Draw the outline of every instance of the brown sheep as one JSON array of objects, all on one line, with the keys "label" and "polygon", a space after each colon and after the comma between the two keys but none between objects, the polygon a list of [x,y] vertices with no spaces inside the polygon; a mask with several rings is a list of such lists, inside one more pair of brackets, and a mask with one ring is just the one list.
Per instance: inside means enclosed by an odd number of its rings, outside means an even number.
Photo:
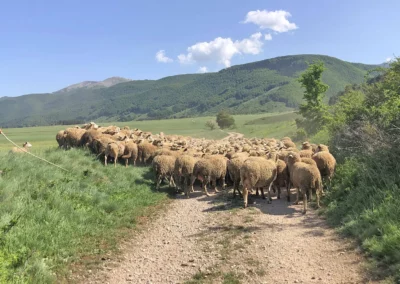
[{"label": "brown sheep", "polygon": [[301,191],[303,195],[303,214],[307,213],[307,192],[309,193],[310,201],[312,196],[312,190],[315,189],[317,197],[317,206],[320,207],[320,196],[322,192],[322,181],[320,173],[316,166],[307,164],[301,161],[299,154],[292,152],[287,158],[287,162],[289,169],[291,181],[297,192],[295,204],[298,204],[299,200],[299,191]]},{"label": "brown sheep", "polygon": [[83,134],[81,138],[80,145],[82,147],[88,147],[89,145],[93,140],[94,139],[101,136],[102,134],[101,132],[95,129],[89,129]]},{"label": "brown sheep", "polygon": [[58,142],[59,148],[64,148],[65,146],[65,130],[63,130],[59,131],[56,135],[56,141]]},{"label": "brown sheep", "polygon": [[264,193],[263,187],[268,187],[268,203],[270,203],[272,199],[270,190],[273,182],[276,178],[277,174],[277,168],[275,162],[267,159],[263,157],[249,157],[243,164],[240,170],[241,181],[243,186],[243,190],[244,206],[246,208],[248,204],[248,192],[253,190],[253,188],[261,187],[263,198],[265,198]]},{"label": "brown sheep", "polygon": [[86,131],[85,129],[77,128],[69,128],[65,130],[65,142],[66,148],[68,148],[79,147],[81,144],[81,139],[84,134]]},{"label": "brown sheep", "polygon": [[327,146],[321,144],[319,145],[318,146],[318,152],[313,155],[312,158],[316,163],[321,175],[325,182],[328,181],[329,186],[330,184],[334,174],[336,165],[336,161],[332,154],[329,151]]},{"label": "brown sheep", "polygon": [[108,156],[112,156],[110,157],[114,158],[114,167],[116,167],[116,162],[117,164],[118,157],[120,157],[124,154],[125,148],[125,143],[119,142],[121,143],[116,142],[112,142],[108,144],[105,150],[105,154],[104,161],[105,166],[107,166],[107,162]]},{"label": "brown sheep", "polygon": [[108,144],[116,141],[112,140],[109,135],[105,135],[103,134],[95,138],[88,144],[88,148],[95,154],[98,156],[100,156],[104,154]]},{"label": "brown sheep", "polygon": [[174,179],[173,179],[175,164],[176,157],[172,156],[164,155],[158,155],[153,159],[152,164],[153,170],[155,171],[156,177],[156,178],[155,182],[157,191],[160,187],[161,182],[163,178],[169,178],[169,183],[170,187],[174,186],[175,187]]},{"label": "brown sheep", "polygon": [[302,146],[302,150],[299,153],[301,158],[311,158],[313,154],[312,147],[309,143],[310,142],[303,142]]},{"label": "brown sheep", "polygon": [[240,169],[242,166],[244,162],[248,157],[248,153],[238,153],[240,154],[229,155],[230,158],[227,163],[227,168],[229,176],[233,182],[233,197],[237,196],[236,195],[236,190],[241,196],[241,193],[239,189],[240,181]]},{"label": "brown sheep", "polygon": [[285,162],[279,159],[278,159],[276,163],[277,169],[277,177],[273,184],[273,186],[277,188],[278,193],[276,198],[280,199],[281,189],[283,187],[285,187],[287,192],[287,201],[290,202],[290,178],[288,168]]},{"label": "brown sheep", "polygon": [[13,147],[10,151],[10,153],[24,153],[29,151],[29,147],[30,148],[33,146],[28,142],[24,142],[22,146],[23,146],[22,149],[17,147]]},{"label": "brown sheep", "polygon": [[288,137],[284,137],[281,141],[286,148],[296,148],[296,146],[294,142]]},{"label": "brown sheep", "polygon": [[[193,184],[191,184],[190,190],[188,184],[191,181],[195,164],[197,162],[197,158],[185,154],[177,157],[175,163],[174,169],[174,173],[176,178],[176,181],[177,189],[183,189],[185,194],[187,198],[189,198],[189,194],[194,191],[193,186]],[[183,177],[183,182],[182,180]]]},{"label": "brown sheep", "polygon": [[226,164],[227,160],[225,157],[217,156],[207,156],[197,161],[194,167],[193,171],[193,175],[191,181],[191,186],[193,186],[195,180],[198,179],[202,182],[203,189],[207,196],[211,196],[210,195],[207,190],[207,185],[212,183],[214,187],[215,192],[218,192],[217,185],[217,179],[223,179],[223,184],[222,189],[226,188],[224,180],[226,173]]},{"label": "brown sheep", "polygon": [[130,140],[131,141],[126,141],[125,149],[124,151],[124,155],[120,158],[125,159],[125,166],[128,167],[129,160],[131,160],[133,165],[135,166],[138,155],[138,148],[137,144]]},{"label": "brown sheep", "polygon": [[148,142],[144,140],[142,140],[138,145],[138,157],[139,161],[143,164],[147,164],[151,163],[153,155],[158,149],[159,148],[155,146]]}]

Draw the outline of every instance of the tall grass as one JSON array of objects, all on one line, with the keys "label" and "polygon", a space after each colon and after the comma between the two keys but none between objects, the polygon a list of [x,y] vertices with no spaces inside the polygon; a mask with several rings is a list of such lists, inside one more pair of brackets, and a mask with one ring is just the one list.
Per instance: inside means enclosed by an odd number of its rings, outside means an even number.
[{"label": "tall grass", "polygon": [[52,283],[67,274],[68,265],[86,255],[97,255],[115,247],[117,238],[124,228],[134,228],[138,217],[146,213],[146,209],[153,206],[166,199],[166,194],[152,191],[152,174],[148,168],[132,167],[126,169],[119,165],[117,169],[111,166],[105,167],[90,154],[82,150],[65,151],[51,150],[39,151],[39,155],[70,170],[70,172],[64,172],[24,154],[15,155],[9,154],[0,154],[0,170],[4,171],[0,178],[0,283]]},{"label": "tall grass", "polygon": [[339,227],[341,232],[349,236],[355,237],[368,255],[372,256],[372,272],[379,278],[393,277],[400,282],[400,165],[395,157],[400,157],[399,153],[381,151],[373,156],[363,156],[348,158],[338,166],[333,185],[333,189],[324,201],[327,206],[325,212],[329,223]]}]

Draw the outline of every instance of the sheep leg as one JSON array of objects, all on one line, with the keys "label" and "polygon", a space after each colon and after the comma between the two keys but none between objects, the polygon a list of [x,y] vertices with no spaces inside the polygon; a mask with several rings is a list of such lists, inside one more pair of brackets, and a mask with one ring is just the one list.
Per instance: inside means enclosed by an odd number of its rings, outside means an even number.
[{"label": "sheep leg", "polygon": [[118,159],[117,155],[114,159],[114,166],[116,169],[116,164]]},{"label": "sheep leg", "polygon": [[248,190],[246,186],[244,186],[243,189],[243,195],[244,203],[244,207],[245,209],[248,205]]},{"label": "sheep leg", "polygon": [[317,204],[317,208],[318,208],[322,207],[320,205],[320,194],[321,194],[320,190],[317,190],[316,194]]},{"label": "sheep leg", "polygon": [[298,205],[299,203],[299,188],[296,188],[296,199],[294,203],[294,205]]},{"label": "sheep leg", "polygon": [[312,202],[312,188],[309,188],[308,192],[309,190],[309,194],[308,199],[309,197],[308,201],[311,202]]},{"label": "sheep leg", "polygon": [[[191,182],[191,187],[190,192],[194,192],[193,182],[192,184]],[[192,178],[192,175],[189,175],[190,178]]]},{"label": "sheep leg", "polygon": [[271,183],[268,188],[268,203],[269,205],[272,201],[271,192],[271,188],[273,184]]},{"label": "sheep leg", "polygon": [[287,191],[287,202],[290,202],[291,197],[290,196],[290,192],[291,194],[290,189],[290,184],[288,181],[287,185],[287,189],[286,187]]},{"label": "sheep leg", "polygon": [[125,159],[125,166],[127,169],[129,161],[128,159]]},{"label": "sheep leg", "polygon": [[218,192],[219,194],[219,190],[217,188],[217,178],[216,178],[212,180],[213,188],[217,194]]},{"label": "sheep leg", "polygon": [[156,177],[156,189],[159,190],[161,182],[162,181],[163,175],[159,174],[157,174]]},{"label": "sheep leg", "polygon": [[278,199],[282,198],[281,197],[281,185],[279,184],[277,185],[276,185],[278,193],[277,198]]},{"label": "sheep leg", "polygon": [[212,196],[208,193],[207,188],[207,184],[211,183],[210,182],[209,178],[207,182],[203,180],[203,189],[205,193],[207,196]]},{"label": "sheep leg", "polygon": [[188,184],[188,178],[185,174],[184,179],[183,189],[186,197],[189,198],[190,192]]},{"label": "sheep leg", "polygon": [[174,181],[173,175],[171,175],[170,179],[169,183],[170,182],[169,186],[172,187],[176,187],[176,185]]},{"label": "sheep leg", "polygon": [[262,187],[260,187],[261,195],[262,195],[262,199],[266,199],[265,196],[264,192],[264,188]]},{"label": "sheep leg", "polygon": [[104,165],[107,166],[107,155],[105,155],[104,160]]},{"label": "sheep leg", "polygon": [[255,194],[258,198],[260,194],[259,193],[259,188],[257,186],[256,190],[256,194]]},{"label": "sheep leg", "polygon": [[303,214],[306,214],[307,210],[307,192],[304,188],[302,191],[303,191]]}]

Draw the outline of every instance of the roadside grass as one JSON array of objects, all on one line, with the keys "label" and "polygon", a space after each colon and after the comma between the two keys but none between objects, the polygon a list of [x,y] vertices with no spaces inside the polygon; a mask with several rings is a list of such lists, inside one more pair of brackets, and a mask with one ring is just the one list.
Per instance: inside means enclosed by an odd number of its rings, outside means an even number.
[{"label": "roadside grass", "polygon": [[399,283],[400,279],[400,186],[400,166],[395,158],[399,150],[389,152],[381,151],[374,156],[346,158],[344,162],[338,165],[333,183],[332,190],[328,192],[323,202],[325,206],[322,211],[326,216],[328,223],[339,228],[340,232],[357,240],[366,254],[371,257],[368,269],[372,276],[378,279],[394,280],[393,283]]},{"label": "roadside grass", "polygon": [[168,193],[153,191],[153,175],[149,168],[139,167],[126,168],[120,165],[116,169],[111,166],[105,167],[89,153],[82,150],[63,151],[53,149],[34,151],[39,155],[68,169],[70,172],[64,172],[24,154],[0,154],[0,170],[4,171],[0,178],[0,283],[53,283],[68,279],[69,266],[80,261],[88,255],[100,259],[102,254],[115,250],[118,239],[136,227],[138,219],[151,213],[151,209],[168,200]]},{"label": "roadside grass", "polygon": [[[106,125],[128,126],[132,129],[137,128],[154,133],[164,132],[166,134],[171,134],[195,137],[195,138],[218,139],[226,137],[230,131],[242,133],[247,137],[271,137],[280,138],[286,136],[294,136],[296,128],[292,112],[280,113],[245,115],[234,115],[236,128],[221,130],[220,129],[210,130],[204,126],[208,120],[215,120],[215,117],[202,117],[179,119],[151,120],[147,121],[113,122],[103,123]],[[46,149],[57,146],[55,138],[56,133],[60,130],[65,129],[72,126],[61,125],[59,126],[33,127],[27,128],[17,128],[3,129],[7,136],[19,145],[23,145],[23,142],[28,141],[33,145],[33,149]],[[0,151],[9,151],[13,146],[0,135]]]}]

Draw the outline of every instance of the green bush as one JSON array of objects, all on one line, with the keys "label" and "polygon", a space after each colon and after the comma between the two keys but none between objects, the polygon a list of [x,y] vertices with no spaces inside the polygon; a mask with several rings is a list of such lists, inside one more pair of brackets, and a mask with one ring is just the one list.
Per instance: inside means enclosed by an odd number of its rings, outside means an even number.
[{"label": "green bush", "polygon": [[325,213],[329,223],[339,227],[341,232],[357,239],[367,254],[371,256],[374,262],[376,277],[387,278],[399,282],[400,278],[400,162],[400,142],[398,138],[400,133],[400,60],[396,59],[389,68],[374,79],[368,78],[368,82],[358,88],[354,87],[348,88],[337,98],[336,103],[332,107],[332,120],[326,125],[329,135],[329,145],[338,162],[332,188],[324,200],[326,206]]},{"label": "green bush", "polygon": [[217,114],[216,121],[217,123],[220,128],[223,129],[232,127],[235,125],[235,121],[233,117],[226,111],[221,111]]}]

